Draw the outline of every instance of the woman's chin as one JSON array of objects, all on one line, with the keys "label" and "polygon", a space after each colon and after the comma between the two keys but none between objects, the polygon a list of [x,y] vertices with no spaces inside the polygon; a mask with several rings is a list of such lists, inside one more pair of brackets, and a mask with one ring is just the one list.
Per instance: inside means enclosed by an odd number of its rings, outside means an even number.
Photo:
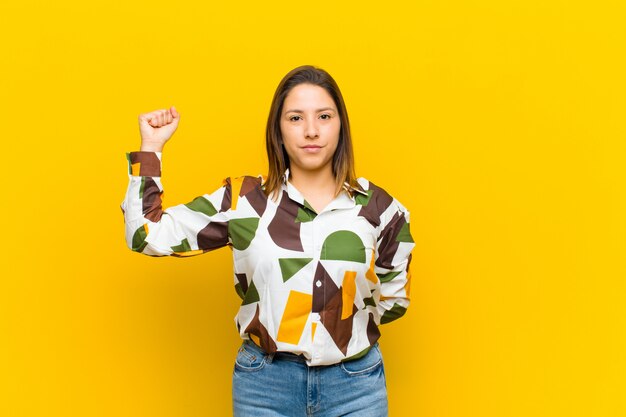
[{"label": "woman's chin", "polygon": [[330,167],[330,163],[323,164],[321,161],[313,164],[311,160],[308,163],[296,164],[291,163],[292,169],[292,170],[295,169],[302,172],[319,172],[324,170],[325,168]]}]

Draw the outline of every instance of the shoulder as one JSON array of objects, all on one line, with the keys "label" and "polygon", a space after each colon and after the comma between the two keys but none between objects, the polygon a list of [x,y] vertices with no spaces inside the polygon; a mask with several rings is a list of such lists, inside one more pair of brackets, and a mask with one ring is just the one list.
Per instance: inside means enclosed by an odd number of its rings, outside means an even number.
[{"label": "shoulder", "polygon": [[227,177],[223,179],[223,185],[230,189],[232,191],[236,191],[237,194],[242,197],[254,190],[262,190],[266,177],[260,174],[256,176],[251,175],[231,176]]},{"label": "shoulder", "polygon": [[378,199],[392,199],[391,195],[383,188],[379,186],[370,180],[364,177],[358,177],[357,180],[358,183],[364,191],[366,191],[371,198]]},{"label": "shoulder", "polygon": [[232,210],[236,210],[242,200],[247,202],[246,206],[253,210],[260,217],[265,210],[267,203],[267,197],[263,189],[266,177],[260,174],[256,176],[250,175],[235,176],[227,177],[223,180],[223,184],[229,205]]},{"label": "shoulder", "polygon": [[376,184],[364,177],[360,177],[356,180],[367,195],[362,194],[358,194],[356,198],[356,203],[362,206],[359,215],[364,217],[375,227],[388,223],[391,219],[400,215],[404,215],[408,219],[409,212],[398,200],[382,187]]}]

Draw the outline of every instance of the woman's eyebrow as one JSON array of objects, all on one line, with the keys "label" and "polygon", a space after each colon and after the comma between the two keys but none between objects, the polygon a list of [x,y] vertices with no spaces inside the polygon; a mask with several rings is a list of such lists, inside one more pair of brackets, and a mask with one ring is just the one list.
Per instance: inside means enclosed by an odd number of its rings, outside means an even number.
[{"label": "woman's eyebrow", "polygon": [[[323,108],[318,109],[315,111],[319,112],[327,110],[330,110],[335,111],[335,109],[331,107],[325,107]],[[289,109],[291,110],[287,110],[286,113],[292,112],[303,113],[303,110],[295,109]]]}]

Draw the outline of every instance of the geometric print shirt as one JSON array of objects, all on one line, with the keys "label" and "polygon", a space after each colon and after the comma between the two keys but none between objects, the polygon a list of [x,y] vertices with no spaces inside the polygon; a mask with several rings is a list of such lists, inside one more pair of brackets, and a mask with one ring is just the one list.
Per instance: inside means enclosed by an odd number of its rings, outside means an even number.
[{"label": "geometric print shirt", "polygon": [[233,251],[233,285],[242,302],[234,320],[241,339],[251,339],[267,352],[285,351],[303,355],[310,366],[332,364],[363,356],[380,337],[379,326],[402,317],[409,305],[411,252],[415,244],[409,230],[409,213],[403,205],[381,188],[361,176],[357,181],[360,187],[344,186],[343,191],[318,214],[289,181],[289,169],[284,173],[279,199],[275,201],[264,194],[265,175],[228,177],[210,193],[198,196],[188,203],[162,208],[163,187],[161,182],[162,152],[127,152],[129,183],[121,207],[125,222],[125,239],[130,250],[150,256],[194,256],[226,246]]}]

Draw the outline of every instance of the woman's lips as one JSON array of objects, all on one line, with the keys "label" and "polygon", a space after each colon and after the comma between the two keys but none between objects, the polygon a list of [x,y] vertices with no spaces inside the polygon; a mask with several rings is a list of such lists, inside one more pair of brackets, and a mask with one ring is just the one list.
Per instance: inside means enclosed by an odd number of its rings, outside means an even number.
[{"label": "woman's lips", "polygon": [[304,151],[308,153],[316,153],[320,151],[321,147],[316,145],[309,145],[303,147]]}]

